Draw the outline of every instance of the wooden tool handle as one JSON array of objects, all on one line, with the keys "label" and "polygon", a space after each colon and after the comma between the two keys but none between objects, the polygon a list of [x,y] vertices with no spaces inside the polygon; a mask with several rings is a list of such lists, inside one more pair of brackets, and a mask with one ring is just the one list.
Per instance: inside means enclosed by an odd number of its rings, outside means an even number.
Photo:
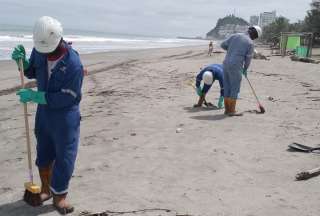
[{"label": "wooden tool handle", "polygon": [[[27,146],[28,162],[29,174],[30,182],[33,183],[33,176],[32,165],[31,152],[31,148],[30,133],[28,117],[28,110],[27,103],[24,103],[24,112],[25,126],[26,132]],[[21,83],[21,88],[23,88],[25,87],[24,78],[24,72],[23,63],[22,59],[19,59],[19,67]]]}]

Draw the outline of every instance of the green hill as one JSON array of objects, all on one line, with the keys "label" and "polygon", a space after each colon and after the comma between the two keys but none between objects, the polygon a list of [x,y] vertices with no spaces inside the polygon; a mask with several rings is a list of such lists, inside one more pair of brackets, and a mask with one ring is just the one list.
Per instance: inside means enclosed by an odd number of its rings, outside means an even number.
[{"label": "green hill", "polygon": [[229,15],[225,17],[218,20],[216,27],[207,33],[207,38],[215,38],[219,39],[223,38],[229,33],[241,32],[244,28],[245,30],[249,25],[249,23],[243,19],[235,16],[233,15]]}]

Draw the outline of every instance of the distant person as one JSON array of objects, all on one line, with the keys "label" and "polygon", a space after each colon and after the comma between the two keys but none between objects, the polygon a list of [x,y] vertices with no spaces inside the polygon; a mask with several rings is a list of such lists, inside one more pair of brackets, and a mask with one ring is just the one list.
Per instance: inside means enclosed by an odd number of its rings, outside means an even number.
[{"label": "distant person", "polygon": [[24,66],[24,73],[27,78],[37,80],[37,91],[28,88],[19,90],[17,94],[22,103],[33,102],[38,104],[35,123],[35,134],[37,142],[37,152],[36,165],[38,166],[41,182],[42,183],[40,196],[42,202],[46,201],[53,197],[53,206],[62,214],[72,213],[74,209],[66,200],[70,180],[73,172],[77,154],[80,132],[80,116],[79,105],[82,96],[81,91],[83,76],[83,67],[78,54],[73,48],[64,41],[62,37],[63,30],[60,22],[53,18],[45,16],[38,19],[34,26],[33,33],[34,50],[33,48],[30,59],[27,59],[24,47],[20,44],[15,48],[12,54],[12,59],[18,63],[21,59]]},{"label": "distant person", "polygon": [[213,52],[213,42],[211,41],[210,40],[209,45],[208,55],[211,56]]},{"label": "distant person", "polygon": [[[215,80],[219,80],[220,90],[220,96],[218,102],[218,108],[223,108],[224,98],[223,70],[223,66],[220,64],[211,64],[200,71],[196,77],[196,90],[199,97],[198,103],[194,106],[197,107],[201,107],[205,100],[206,95],[212,86]],[[201,83],[203,80],[203,87],[201,87]]]},{"label": "distant person", "polygon": [[262,34],[262,29],[258,26],[253,26],[248,28],[248,31],[245,33],[239,33],[231,35],[229,38],[222,42],[221,47],[228,52],[223,63],[224,73],[224,92],[225,114],[230,116],[234,116],[241,115],[236,112],[236,103],[240,90],[242,75],[247,76],[247,71],[250,65],[253,55],[254,47],[253,40],[258,39]]}]

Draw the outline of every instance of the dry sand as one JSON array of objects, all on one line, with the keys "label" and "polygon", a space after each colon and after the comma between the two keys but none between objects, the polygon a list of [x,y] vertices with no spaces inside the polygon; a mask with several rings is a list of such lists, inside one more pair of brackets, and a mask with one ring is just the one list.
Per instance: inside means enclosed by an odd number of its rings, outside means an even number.
[{"label": "dry sand", "polygon": [[[191,108],[198,98],[191,87],[186,84],[188,80],[194,78],[200,67],[212,63],[221,63],[224,57],[223,53],[207,57],[207,47],[185,47],[179,48],[94,54],[82,56],[83,62],[89,69],[89,75],[85,79],[83,87],[81,139],[76,168],[70,186],[70,199],[76,208],[75,216],[84,210],[95,212],[107,210],[116,211],[130,211],[139,209],[162,208],[174,210],[182,215],[221,216],[318,216],[320,211],[320,177],[301,182],[294,181],[295,174],[301,170],[314,168],[320,165],[319,155],[293,152],[287,152],[287,145],[294,142],[315,146],[320,142],[320,91],[310,91],[320,89],[320,78],[319,65],[296,62],[292,62],[289,58],[271,57],[271,61],[253,60],[249,73],[249,77],[267,112],[263,115],[246,112],[243,117],[226,118],[221,110]],[[44,207],[33,208],[26,205],[21,199],[24,189],[23,184],[27,179],[26,150],[22,107],[14,94],[2,90],[19,85],[19,77],[14,62],[1,61],[0,97],[0,216],[29,215],[57,215],[49,200]],[[243,80],[238,109],[242,111],[257,109],[255,100],[247,83]],[[208,95],[207,100],[216,104],[219,92],[216,82]],[[123,215],[177,215],[172,212],[152,211],[147,213],[127,214]],[[36,105],[30,105],[32,124]],[[269,95],[274,101],[268,100]]]}]

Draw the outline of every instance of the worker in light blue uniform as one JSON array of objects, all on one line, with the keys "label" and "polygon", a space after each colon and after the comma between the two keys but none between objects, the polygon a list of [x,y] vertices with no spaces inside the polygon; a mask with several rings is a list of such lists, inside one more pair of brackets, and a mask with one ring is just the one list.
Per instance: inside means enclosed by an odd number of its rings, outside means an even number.
[{"label": "worker in light blue uniform", "polygon": [[[196,81],[195,86],[196,84],[196,90],[199,97],[198,103],[194,106],[197,107],[201,107],[202,105],[205,101],[205,97],[208,92],[212,86],[215,80],[218,80],[220,87],[220,96],[218,102],[218,107],[221,108],[223,107],[224,96],[224,92],[223,71],[223,66],[220,64],[211,64],[200,71],[196,77]],[[201,87],[201,83],[203,80],[203,87]]]},{"label": "worker in light blue uniform", "polygon": [[261,28],[258,26],[253,26],[248,28],[248,33],[240,33],[232,35],[229,38],[222,42],[221,47],[228,52],[223,63],[224,71],[224,92],[225,114],[231,116],[237,115],[235,107],[236,107],[236,103],[240,90],[242,75],[247,76],[247,71],[250,65],[254,49],[253,39],[254,40],[261,36],[262,32]]},{"label": "worker in light blue uniform", "polygon": [[80,115],[79,104],[81,100],[81,90],[83,78],[83,67],[78,54],[75,50],[62,39],[62,26],[58,21],[50,17],[42,17],[35,23],[33,39],[35,48],[32,51],[29,61],[25,58],[25,51],[22,45],[17,46],[12,54],[12,58],[18,62],[21,58],[23,61],[25,76],[30,79],[36,79],[37,83],[37,91],[30,89],[22,89],[17,93],[22,103],[33,102],[38,103],[35,122],[35,134],[37,141],[37,154],[36,165],[38,165],[41,182],[41,200],[45,201],[49,199],[53,196],[53,203],[57,210],[62,214],[72,213],[73,207],[66,202],[66,197],[70,180],[74,169],[78,148],[80,128]]}]

